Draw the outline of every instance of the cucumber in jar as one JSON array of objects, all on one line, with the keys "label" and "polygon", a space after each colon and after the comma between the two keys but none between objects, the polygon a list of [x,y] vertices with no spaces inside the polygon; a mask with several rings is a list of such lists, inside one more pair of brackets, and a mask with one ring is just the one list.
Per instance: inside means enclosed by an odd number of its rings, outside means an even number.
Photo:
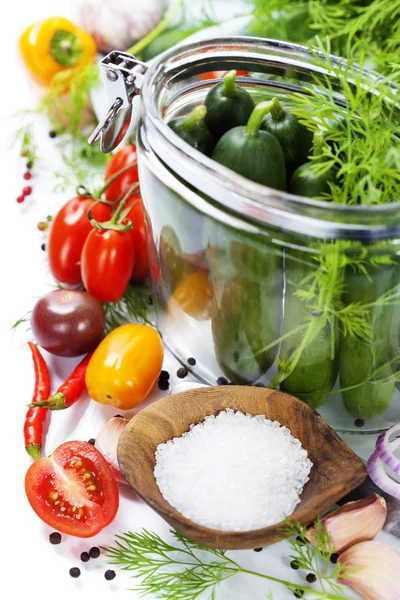
[{"label": "cucumber in jar", "polygon": [[[212,331],[216,357],[222,371],[233,383],[242,384],[254,383],[264,375],[276,360],[278,346],[264,350],[274,340],[279,337],[281,326],[283,283],[283,275],[281,251],[275,248],[264,238],[260,241],[255,237],[241,235],[241,239],[224,240],[226,251],[222,245],[217,248],[210,246],[207,256],[214,292],[212,314]],[[221,233],[214,240],[224,239]]]},{"label": "cucumber in jar", "polygon": [[358,307],[361,319],[370,326],[370,335],[366,337],[351,334],[343,330],[340,341],[340,356],[339,367],[340,383],[344,405],[348,413],[356,418],[369,419],[380,415],[389,407],[395,388],[395,380],[392,366],[393,360],[390,355],[392,331],[399,306],[387,300],[387,296],[398,283],[398,269],[394,264],[369,266],[368,272],[347,267],[345,279],[345,292],[343,299],[345,307],[353,306]]},{"label": "cucumber in jar", "polygon": [[[285,284],[284,323],[281,348],[279,354],[279,369],[277,377],[270,385],[279,382],[281,391],[294,395],[315,409],[323,405],[327,399],[336,381],[338,370],[337,356],[338,352],[338,334],[337,323],[334,318],[327,319],[320,308],[309,303],[299,295],[304,288],[306,282],[318,272],[318,263],[301,251],[287,250],[285,254]],[[335,279],[338,275],[334,267],[331,269],[332,285],[335,285]],[[326,299],[328,303],[332,302],[327,292]],[[335,265],[335,251],[332,258]]]},{"label": "cucumber in jar", "polygon": [[285,109],[281,103],[277,98],[273,98],[270,111],[264,119],[261,125],[261,129],[273,135],[279,142],[283,151],[287,171],[291,173],[298,167],[307,160],[312,146],[313,136],[312,132],[299,122],[299,120],[289,110]]},{"label": "cucumber in jar", "polygon": [[205,123],[205,118],[207,111],[206,106],[196,106],[188,116],[175,118],[168,123],[169,127],[180,137],[194,148],[207,156],[211,156],[214,146],[213,138]]},{"label": "cucumber in jar", "polygon": [[288,191],[292,194],[313,198],[331,199],[331,184],[337,183],[338,167],[334,164],[319,172],[315,172],[315,166],[326,162],[330,159],[324,154],[324,150],[327,145],[325,141],[323,131],[317,130],[313,136],[312,153],[313,151],[313,161],[309,161],[302,164],[295,170],[290,179],[288,187]]},{"label": "cucumber in jar", "polygon": [[227,131],[235,127],[245,125],[247,122],[255,106],[255,104],[249,92],[243,87],[236,84],[236,71],[232,70],[225,75],[222,83],[215,84],[209,91],[204,102],[207,112],[205,119],[206,124],[216,141],[220,139]]},{"label": "cucumber in jar", "polygon": [[251,180],[269,187],[281,190],[286,190],[286,168],[282,149],[276,138],[271,134],[260,129],[264,117],[271,110],[272,101],[259,103],[252,112],[246,126],[235,127],[224,134],[217,144],[212,155],[214,160],[241,175]]}]

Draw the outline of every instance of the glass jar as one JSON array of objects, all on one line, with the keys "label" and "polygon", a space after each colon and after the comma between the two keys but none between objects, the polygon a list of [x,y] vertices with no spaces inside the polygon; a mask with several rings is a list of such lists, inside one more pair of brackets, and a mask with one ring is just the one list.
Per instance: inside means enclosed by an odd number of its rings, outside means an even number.
[{"label": "glass jar", "polygon": [[[251,73],[237,79],[258,101],[274,96],[284,99],[292,92],[301,90],[314,74],[325,72],[304,46],[254,38],[233,38],[202,41],[163,54],[148,70],[142,90],[142,118],[137,137],[140,180],[144,205],[158,329],[171,352],[204,383],[270,385],[296,396],[313,406],[336,430],[361,433],[381,431],[400,420],[400,398],[396,380],[400,365],[399,341],[400,309],[398,305],[400,205],[368,206],[333,205],[326,202],[293,196],[249,181],[194,150],[167,126],[168,119],[189,113],[215,83],[215,71],[237,68]],[[342,106],[340,90],[332,75],[338,106]]]}]

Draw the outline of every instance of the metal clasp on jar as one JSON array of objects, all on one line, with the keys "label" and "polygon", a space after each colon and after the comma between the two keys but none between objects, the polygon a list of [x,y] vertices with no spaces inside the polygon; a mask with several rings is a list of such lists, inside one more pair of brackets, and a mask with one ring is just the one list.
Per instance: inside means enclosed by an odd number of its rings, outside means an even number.
[{"label": "metal clasp on jar", "polygon": [[100,138],[100,145],[102,152],[109,153],[122,141],[130,125],[132,114],[132,102],[134,97],[139,94],[144,81],[147,65],[129,54],[117,51],[112,51],[102,59],[100,63],[101,73],[110,103],[110,108],[91,135],[88,141],[91,145]]}]

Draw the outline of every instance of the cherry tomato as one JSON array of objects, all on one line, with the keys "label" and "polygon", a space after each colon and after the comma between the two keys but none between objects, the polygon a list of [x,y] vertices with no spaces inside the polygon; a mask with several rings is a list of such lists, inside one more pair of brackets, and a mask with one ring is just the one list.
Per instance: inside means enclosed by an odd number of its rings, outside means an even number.
[{"label": "cherry tomato", "polygon": [[149,277],[150,271],[148,254],[146,242],[146,236],[142,201],[140,196],[136,195],[130,198],[127,204],[132,206],[126,218],[133,223],[134,227],[130,231],[133,238],[134,246],[134,264],[132,274],[132,278],[136,280],[145,280]]},{"label": "cherry tomato", "polygon": [[[83,247],[87,237],[92,229],[88,216],[89,207],[94,203],[93,198],[77,196],[66,203],[56,215],[51,224],[47,246],[48,259],[50,271],[54,278],[64,286],[77,286],[82,282],[80,261]],[[102,222],[109,220],[112,214],[112,208],[102,202],[94,206],[92,212],[93,216],[97,221]]]},{"label": "cherry tomato", "polygon": [[206,272],[202,270],[199,270],[188,277],[181,282],[175,290],[169,302],[168,310],[170,317],[175,316],[177,306],[188,315],[197,320],[209,319],[211,314],[212,295],[212,288]]},{"label": "cherry tomato", "polygon": [[91,537],[99,532],[113,520],[117,512],[119,501],[119,492],[117,482],[110,466],[100,452],[91,443],[78,441],[69,441],[58,446],[52,455],[38,460],[31,464],[25,476],[25,490],[29,501],[34,511],[46,524],[60,532],[83,538]]},{"label": "cherry tomato", "polygon": [[[107,200],[113,202],[119,199],[125,194],[126,194],[132,185],[138,181],[138,170],[137,166],[120,175],[105,191],[105,196]],[[112,176],[120,170],[137,161],[136,147],[133,145],[127,145],[115,153],[111,158],[106,167],[105,178],[106,181]]]},{"label": "cherry tomato", "polygon": [[38,344],[47,351],[58,356],[73,357],[88,353],[96,348],[102,338],[105,324],[105,317],[103,308],[100,302],[85,291],[56,289],[49,292],[39,299],[33,307],[31,315],[31,324],[32,332]]},{"label": "cherry tomato", "polygon": [[122,298],[129,282],[134,267],[134,247],[133,238],[130,231],[123,232],[112,229],[101,230],[93,229],[87,238],[82,251],[81,260],[82,277],[85,288],[92,296],[101,302],[116,302]]},{"label": "cherry tomato", "polygon": [[[223,78],[224,76],[228,71],[224,70],[226,71],[213,71],[202,73],[198,75],[199,79],[204,80],[212,79]],[[236,70],[236,73],[237,77],[242,76],[247,76],[250,72],[246,70]]]},{"label": "cherry tomato", "polygon": [[155,329],[146,325],[129,324],[118,327],[105,337],[94,352],[87,368],[85,381],[89,394],[93,400],[105,404],[109,404],[121,410],[128,410],[140,404],[147,396],[158,379],[163,364],[163,348],[160,336]]}]

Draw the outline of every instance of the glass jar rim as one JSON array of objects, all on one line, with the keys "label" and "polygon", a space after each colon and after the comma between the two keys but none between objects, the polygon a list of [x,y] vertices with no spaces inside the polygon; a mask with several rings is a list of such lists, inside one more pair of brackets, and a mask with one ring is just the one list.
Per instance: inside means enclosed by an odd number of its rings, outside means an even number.
[{"label": "glass jar rim", "polygon": [[[179,45],[159,56],[148,69],[141,95],[143,107],[142,119],[149,146],[164,164],[190,184],[208,196],[224,210],[238,214],[262,227],[271,226],[288,231],[293,231],[313,237],[328,239],[349,239],[367,241],[400,238],[400,201],[381,205],[354,205],[334,204],[310,198],[297,196],[258,184],[234,172],[194,149],[171,130],[164,119],[166,95],[175,81],[197,73],[238,68],[238,64],[254,72],[261,71],[263,65],[290,68],[308,75],[313,74],[331,75],[315,57],[324,55],[317,52],[313,55],[306,46],[276,40],[242,36],[218,38]],[[331,55],[332,64],[341,64],[345,59]],[[366,78],[372,80],[380,76],[370,71],[365,73]]]}]

